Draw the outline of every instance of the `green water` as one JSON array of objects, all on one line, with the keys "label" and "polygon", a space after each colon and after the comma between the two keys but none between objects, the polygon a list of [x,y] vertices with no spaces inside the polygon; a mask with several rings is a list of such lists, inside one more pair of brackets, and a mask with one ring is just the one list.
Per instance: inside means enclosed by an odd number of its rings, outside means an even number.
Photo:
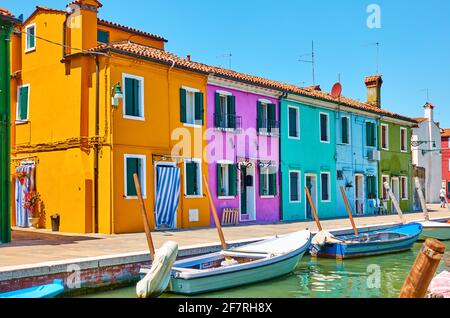
[{"label": "green water", "polygon": [[[423,243],[416,243],[412,250],[400,253],[342,261],[323,259],[313,259],[308,256],[304,257],[292,274],[281,278],[247,286],[196,296],[201,297],[246,298],[275,298],[279,297],[288,298],[319,298],[336,297],[340,298],[397,297],[405,279]],[[135,298],[135,286],[88,295],[83,297],[108,298]],[[437,273],[449,268],[443,259],[440,264]],[[165,294],[160,297],[185,297],[179,295]],[[448,252],[450,249],[450,241],[445,244]],[[450,257],[447,251],[446,257],[449,263]]]}]

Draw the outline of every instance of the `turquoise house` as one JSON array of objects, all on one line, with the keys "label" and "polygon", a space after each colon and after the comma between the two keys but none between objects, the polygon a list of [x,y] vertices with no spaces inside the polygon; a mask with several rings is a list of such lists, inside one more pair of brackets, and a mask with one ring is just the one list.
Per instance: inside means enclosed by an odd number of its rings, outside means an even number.
[{"label": "turquoise house", "polygon": [[281,150],[280,161],[282,181],[282,190],[281,207],[283,220],[288,221],[308,220],[313,219],[311,208],[306,196],[305,186],[309,188],[314,204],[317,209],[319,218],[324,219],[336,217],[336,147],[336,114],[331,103],[310,97],[292,94],[287,94],[281,100]]}]

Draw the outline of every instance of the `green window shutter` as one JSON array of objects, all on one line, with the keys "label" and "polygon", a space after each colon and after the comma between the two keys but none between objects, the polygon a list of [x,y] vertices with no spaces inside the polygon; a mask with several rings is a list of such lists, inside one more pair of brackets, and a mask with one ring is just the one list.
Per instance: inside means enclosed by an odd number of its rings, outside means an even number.
[{"label": "green window shutter", "polygon": [[204,105],[203,96],[204,96],[202,92],[196,92],[195,95],[195,123],[198,124],[203,125],[204,121]]},{"label": "green window shutter", "polygon": [[322,201],[326,201],[330,200],[329,188],[328,187],[330,181],[329,179],[329,175],[327,174],[321,174],[321,185]]},{"label": "green window shutter", "polygon": [[133,94],[134,98],[133,105],[133,116],[139,117],[143,115],[141,113],[140,110],[140,86],[141,82],[139,80],[133,79]]},{"label": "green window shutter", "polygon": [[98,30],[97,33],[97,41],[101,43],[109,43],[109,32],[107,31],[102,30]]},{"label": "green window shutter", "polygon": [[140,174],[140,160],[136,158],[127,158],[126,167],[127,165],[127,191],[126,196],[135,196],[138,194],[137,193],[134,181],[134,176],[133,178],[134,173],[137,173],[139,178],[141,177]]},{"label": "green window shutter", "polygon": [[372,123],[372,130],[373,134],[372,141],[373,139],[372,144],[372,145],[374,148],[377,144],[377,133],[378,135],[375,123]]},{"label": "green window shutter", "polygon": [[235,96],[229,96],[227,97],[228,101],[228,116],[229,114],[228,120],[229,118],[228,123],[229,127],[227,128],[231,128],[236,129],[236,117],[235,100]]},{"label": "green window shutter", "polygon": [[222,173],[222,166],[221,164],[217,164],[217,196],[222,196],[222,182],[223,178]]},{"label": "green window shutter", "polygon": [[28,36],[27,34],[28,44],[28,48],[32,48],[35,47],[35,29],[34,27],[27,29]]},{"label": "green window shutter", "polygon": [[276,172],[274,172],[269,174],[269,195],[274,196],[277,194],[276,183]]},{"label": "green window shutter", "polygon": [[29,101],[28,99],[29,87],[27,86],[25,86],[20,88],[20,92],[19,93],[20,97],[19,114],[19,120],[27,120],[28,118],[28,105]]},{"label": "green window shutter", "polygon": [[373,139],[372,134],[372,130],[371,123],[370,122],[366,122],[366,145],[368,146],[372,146],[372,141]]},{"label": "green window shutter", "polygon": [[264,177],[263,170],[260,166],[259,169],[259,192],[260,196],[264,196],[265,195],[264,192]]},{"label": "green window shutter", "polygon": [[186,185],[187,189],[186,194],[189,195],[196,195],[198,194],[197,181],[197,163],[195,162],[190,162],[186,163],[186,177],[185,175],[186,181]]},{"label": "green window shutter", "polygon": [[321,141],[328,141],[328,124],[327,115],[323,114],[320,114],[320,125]]},{"label": "green window shutter", "polygon": [[219,93],[215,93],[215,112],[214,116],[215,116],[214,120],[214,124],[216,128],[222,127],[221,126],[221,118],[220,101],[220,95]]},{"label": "green window shutter", "polygon": [[186,111],[187,106],[186,95],[186,90],[182,88],[180,88],[180,122],[185,123],[186,123]]},{"label": "green window shutter", "polygon": [[293,172],[291,173],[290,174],[290,195],[291,201],[297,201],[299,200],[298,195],[298,173],[294,172]]},{"label": "green window shutter", "polygon": [[258,101],[257,104],[257,127],[258,133],[262,127],[262,111],[263,113],[262,103]]},{"label": "green window shutter", "polygon": [[268,107],[268,131],[269,133],[274,129],[276,128],[275,121],[276,123],[276,105],[274,104],[270,104],[266,107]]},{"label": "green window shutter", "polygon": [[229,195],[232,196],[236,196],[237,194],[237,165],[235,164],[233,164],[228,166],[229,188]]},{"label": "green window shutter", "polygon": [[298,128],[297,119],[298,121],[297,114],[297,110],[293,108],[289,108],[289,136],[292,137],[298,137],[298,133],[297,128]]},{"label": "green window shutter", "polygon": [[137,117],[140,116],[139,109],[139,101],[140,103],[139,94],[139,86],[140,82],[138,80],[130,78],[125,78],[125,99],[126,97],[125,104],[125,115],[129,116],[133,116]]},{"label": "green window shutter", "polygon": [[347,144],[349,143],[349,128],[349,121],[347,117],[343,117],[342,120],[342,143]]}]

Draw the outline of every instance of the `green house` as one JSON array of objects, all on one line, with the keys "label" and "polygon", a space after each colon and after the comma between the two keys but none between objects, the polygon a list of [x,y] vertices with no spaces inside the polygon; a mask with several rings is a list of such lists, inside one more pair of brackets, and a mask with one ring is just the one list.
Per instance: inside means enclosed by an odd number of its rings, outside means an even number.
[{"label": "green house", "polygon": [[21,23],[8,11],[0,7],[0,138],[1,142],[0,149],[0,243],[6,243],[10,242],[10,37],[13,27],[17,23]]}]

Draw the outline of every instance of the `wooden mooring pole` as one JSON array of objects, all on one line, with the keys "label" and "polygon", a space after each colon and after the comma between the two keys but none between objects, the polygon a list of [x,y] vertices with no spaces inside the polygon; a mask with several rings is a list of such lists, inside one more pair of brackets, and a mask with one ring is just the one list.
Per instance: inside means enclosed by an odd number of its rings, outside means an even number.
[{"label": "wooden mooring pole", "polygon": [[318,217],[318,215],[315,207],[309,190],[308,187],[305,187],[305,192],[307,196],[315,221],[319,231],[322,231],[322,227]]},{"label": "wooden mooring pole", "polygon": [[345,190],[343,186],[340,187],[341,192],[346,208],[349,218],[351,222],[352,227],[355,235],[358,235],[358,231],[355,224],[352,213],[350,207],[347,197],[345,193]]},{"label": "wooden mooring pole", "polygon": [[426,296],[427,290],[433,278],[445,251],[445,245],[440,241],[433,239],[427,239],[419,253],[405,281],[400,293],[399,298],[423,298]]}]

